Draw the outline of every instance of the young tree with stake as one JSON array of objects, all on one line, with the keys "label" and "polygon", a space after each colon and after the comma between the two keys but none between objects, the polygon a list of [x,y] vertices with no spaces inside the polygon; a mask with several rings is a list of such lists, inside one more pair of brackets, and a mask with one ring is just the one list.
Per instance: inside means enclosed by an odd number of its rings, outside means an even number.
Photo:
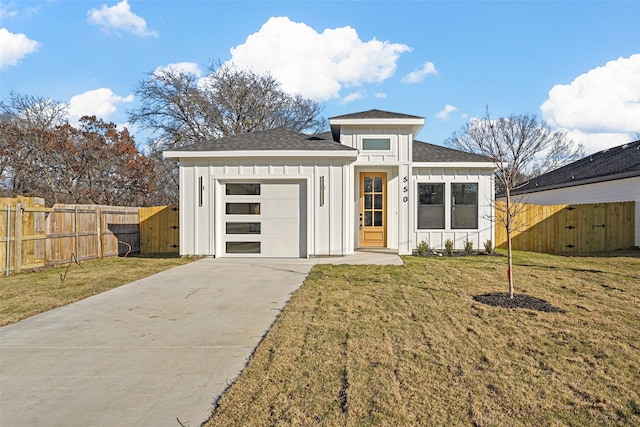
[{"label": "young tree with stake", "polygon": [[516,222],[518,215],[526,206],[519,200],[514,200],[512,191],[527,182],[530,178],[554,169],[582,157],[583,153],[582,146],[574,143],[566,138],[566,132],[558,130],[553,132],[545,122],[538,122],[536,116],[527,114],[513,115],[495,120],[491,119],[488,108],[483,118],[470,121],[445,142],[453,148],[486,156],[491,158],[496,167],[496,185],[498,190],[504,193],[506,201],[504,208],[495,207],[501,213],[499,222],[506,228],[507,244],[509,296],[512,300],[514,296],[512,250],[511,239],[512,233],[523,225]]}]

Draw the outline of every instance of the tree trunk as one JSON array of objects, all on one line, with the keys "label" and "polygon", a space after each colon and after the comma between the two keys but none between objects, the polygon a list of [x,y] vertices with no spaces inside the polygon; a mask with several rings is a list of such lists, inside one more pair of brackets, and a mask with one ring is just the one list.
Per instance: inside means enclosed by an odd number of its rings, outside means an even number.
[{"label": "tree trunk", "polygon": [[505,192],[506,194],[506,224],[507,246],[508,265],[507,274],[509,286],[509,295],[510,299],[514,299],[514,292],[512,270],[512,244],[511,239],[512,227],[512,223],[513,215],[511,209],[511,204],[510,193],[508,185]]}]

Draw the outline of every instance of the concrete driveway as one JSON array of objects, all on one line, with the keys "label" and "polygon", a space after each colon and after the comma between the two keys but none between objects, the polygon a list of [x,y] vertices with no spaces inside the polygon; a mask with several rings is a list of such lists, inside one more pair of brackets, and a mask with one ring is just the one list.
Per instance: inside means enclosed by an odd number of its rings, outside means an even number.
[{"label": "concrete driveway", "polygon": [[318,263],[401,264],[399,256],[383,253],[359,253],[349,257],[309,259],[205,259],[175,268],[63,307],[26,319],[16,324],[0,328],[0,427],[45,425],[50,426],[198,426],[209,417],[213,403],[245,366],[247,360],[290,296],[301,284],[314,264]]}]

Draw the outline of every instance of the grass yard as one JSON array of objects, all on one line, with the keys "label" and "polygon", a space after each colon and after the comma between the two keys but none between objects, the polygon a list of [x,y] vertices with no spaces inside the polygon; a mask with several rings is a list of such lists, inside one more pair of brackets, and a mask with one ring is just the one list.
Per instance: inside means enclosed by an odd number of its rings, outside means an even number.
[{"label": "grass yard", "polygon": [[551,312],[493,307],[473,300],[474,295],[507,291],[506,258],[484,256],[429,258],[405,257],[406,266],[316,266],[257,349],[248,366],[218,402],[218,406],[207,426],[272,425],[406,426],[417,425],[576,425],[640,425],[640,251],[629,251],[612,256],[568,257],[516,252],[514,272],[516,293],[537,297],[566,312]]},{"label": "grass yard", "polygon": [[[0,327],[28,317],[105,291],[173,267],[193,261],[198,258],[162,257],[145,257],[131,256],[126,258],[116,257],[84,262],[79,265],[71,264],[68,269],[66,265],[35,272],[26,272],[0,278]],[[60,278],[66,274],[64,282]]]}]

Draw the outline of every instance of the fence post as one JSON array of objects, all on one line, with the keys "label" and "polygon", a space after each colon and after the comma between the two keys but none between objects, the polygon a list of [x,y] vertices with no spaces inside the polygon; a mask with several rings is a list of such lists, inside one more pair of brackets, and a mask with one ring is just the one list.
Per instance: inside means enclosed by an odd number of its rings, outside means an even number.
[{"label": "fence post", "polygon": [[79,258],[78,249],[79,245],[78,224],[78,209],[77,204],[74,209],[74,219],[75,239],[75,258],[77,263],[79,263]]},{"label": "fence post", "polygon": [[22,230],[23,212],[25,205],[21,203],[16,205],[15,219],[14,232],[14,273],[17,273],[21,271],[22,253]]},{"label": "fence post", "polygon": [[5,276],[10,276],[10,257],[11,235],[11,231],[10,233],[11,223],[10,219],[11,213],[11,206],[7,206],[6,210],[7,212],[7,222],[6,255],[5,272]]},{"label": "fence post", "polygon": [[101,216],[101,209],[99,205],[96,208],[96,256],[98,259],[102,258],[102,239]]}]

